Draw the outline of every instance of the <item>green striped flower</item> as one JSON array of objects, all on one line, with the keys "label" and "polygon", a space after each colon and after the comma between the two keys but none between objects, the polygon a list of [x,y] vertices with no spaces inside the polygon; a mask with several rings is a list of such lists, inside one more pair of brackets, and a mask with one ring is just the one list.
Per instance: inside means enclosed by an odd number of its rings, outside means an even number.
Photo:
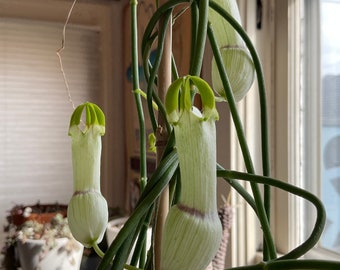
[{"label": "green striped flower", "polygon": [[[209,15],[209,20],[215,35],[216,41],[219,47],[225,69],[227,73],[232,90],[236,101],[240,101],[248,92],[254,80],[255,70],[253,62],[248,50],[245,46],[245,43],[235,29],[221,16],[210,8]],[[224,87],[221,80],[215,59],[213,57],[212,64],[212,80],[214,89],[222,98],[226,98]],[[225,9],[228,13],[232,15],[234,19],[241,23],[241,20],[236,0],[215,0],[215,2]]]},{"label": "green striped flower", "polygon": [[[85,247],[90,247],[102,241],[108,221],[108,208],[107,203],[100,191],[100,170],[101,148],[101,137],[105,132],[105,116],[99,107],[92,103],[87,102],[77,107],[71,117],[69,133],[72,139],[72,152],[74,192],[68,206],[68,211],[67,215],[70,229],[75,239],[82,243]],[[86,115],[86,125],[83,131],[79,126],[81,122],[81,118],[84,108]]]},{"label": "green striped flower", "polygon": [[[174,125],[175,136],[181,176],[181,195],[178,203],[171,208],[166,220],[162,241],[161,264],[161,270],[188,269],[202,270],[206,268],[218,250],[222,234],[221,223],[218,216],[216,201],[216,138],[215,121],[219,118],[215,106],[214,94],[206,82],[197,77],[188,76],[175,81],[170,87],[166,97],[165,104],[169,120]],[[203,113],[192,106],[190,89],[194,86],[201,95],[203,107]]]}]

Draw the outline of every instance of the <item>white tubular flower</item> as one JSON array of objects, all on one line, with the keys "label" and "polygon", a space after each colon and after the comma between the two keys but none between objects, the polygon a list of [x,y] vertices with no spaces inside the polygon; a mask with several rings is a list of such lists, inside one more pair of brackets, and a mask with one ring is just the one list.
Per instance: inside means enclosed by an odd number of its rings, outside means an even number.
[{"label": "white tubular flower", "polygon": [[[254,80],[255,70],[254,65],[247,48],[246,48],[243,40],[234,28],[218,14],[214,10],[210,9],[209,14],[209,20],[214,31],[217,44],[218,44],[222,58],[229,80],[234,95],[235,101],[240,101],[248,92]],[[215,58],[212,59],[212,76],[213,88],[224,100],[226,97],[223,85],[220,77]],[[228,13],[232,15],[234,19],[241,23],[241,20],[236,0],[215,0],[215,2],[225,9]]]},{"label": "white tubular flower", "polygon": [[[216,205],[216,137],[215,122],[218,116],[215,106],[214,95],[208,84],[198,77],[188,76],[175,81],[169,89],[166,97],[165,104],[169,120],[174,126],[175,136],[181,176],[181,194],[178,204],[171,208],[166,220],[162,241],[161,264],[161,270],[188,269],[202,270],[206,268],[218,250],[222,235],[222,229]],[[195,85],[201,96],[203,107],[203,113],[192,107],[190,93],[191,84]],[[180,91],[180,106],[177,105]]]},{"label": "white tubular flower", "polygon": [[[108,221],[108,207],[105,198],[101,195],[100,188],[100,170],[101,148],[101,137],[105,132],[105,118],[103,113],[97,105],[87,102],[77,107],[71,117],[69,133],[72,139],[72,152],[74,191],[73,195],[69,203],[67,216],[70,229],[75,239],[82,243],[85,247],[90,247],[102,241]],[[86,127],[82,131],[79,126],[82,113],[84,108],[86,112]]]}]

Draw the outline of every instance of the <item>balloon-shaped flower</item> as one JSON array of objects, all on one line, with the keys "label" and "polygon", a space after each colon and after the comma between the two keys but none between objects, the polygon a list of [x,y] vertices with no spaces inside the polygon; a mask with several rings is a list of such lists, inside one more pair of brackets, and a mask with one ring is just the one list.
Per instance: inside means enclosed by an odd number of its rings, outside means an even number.
[{"label": "balloon-shaped flower", "polygon": [[[103,112],[97,105],[87,102],[77,107],[71,117],[69,130],[69,134],[72,139],[72,150],[73,178],[74,192],[68,206],[68,211],[67,215],[70,229],[75,239],[82,243],[85,247],[90,247],[100,242],[104,235],[108,220],[108,208],[107,203],[100,190],[100,170],[101,148],[101,137],[105,132],[105,117]],[[86,121],[84,129],[79,128],[81,118],[84,108],[86,115]]]},{"label": "balloon-shaped flower", "polygon": [[[214,32],[217,43],[219,47],[225,69],[236,101],[240,101],[247,93],[251,86],[254,80],[255,70],[253,62],[243,40],[234,28],[221,16],[215,11],[211,9],[209,12],[209,21]],[[224,87],[220,78],[215,58],[212,59],[212,80],[214,89],[222,98],[226,98]],[[215,2],[225,9],[234,19],[241,23],[241,20],[236,0],[215,0]]]},{"label": "balloon-shaped flower", "polygon": [[[215,100],[213,92],[206,82],[196,76],[189,76],[176,80],[169,88],[165,101],[165,105],[169,121],[174,125],[174,129],[181,176],[181,195],[178,203],[172,207],[167,217],[162,237],[161,270],[188,269],[202,270],[206,268],[218,250],[222,235],[222,229],[217,209],[216,200],[216,137],[215,122],[218,116],[215,106]],[[196,87],[201,96],[203,112],[192,106],[191,99],[191,88]]]}]

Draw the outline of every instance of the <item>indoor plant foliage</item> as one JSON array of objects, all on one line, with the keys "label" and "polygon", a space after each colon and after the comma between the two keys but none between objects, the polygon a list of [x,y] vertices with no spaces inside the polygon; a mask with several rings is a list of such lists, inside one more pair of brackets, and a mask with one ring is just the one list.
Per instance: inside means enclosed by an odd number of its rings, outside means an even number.
[{"label": "indoor plant foliage", "polygon": [[[215,1],[201,0],[170,0],[159,6],[150,20],[142,39],[142,50],[145,76],[148,83],[146,94],[149,111],[145,113],[142,108],[139,84],[138,64],[137,1],[131,1],[131,24],[133,87],[140,125],[141,195],[134,211],[108,249],[104,254],[97,249],[98,253],[103,257],[98,269],[154,269],[158,270],[181,269],[204,270],[216,253],[221,237],[221,226],[217,218],[216,197],[216,177],[224,178],[246,201],[254,210],[260,222],[264,238],[263,262],[255,265],[232,268],[236,269],[340,269],[340,262],[299,259],[317,243],[325,224],[325,212],[322,204],[317,197],[304,190],[270,177],[268,148],[265,89],[261,65],[255,49],[239,22],[236,0]],[[306,199],[314,205],[317,211],[317,217],[313,231],[306,241],[285,255],[278,257],[267,217],[270,210],[270,185]],[[207,38],[209,40],[213,53],[213,79],[219,95],[226,99],[240,144],[247,172],[228,171],[220,166],[216,160],[216,146],[215,121],[218,116],[215,106],[215,98],[209,85],[199,77]],[[168,41],[165,34],[171,30],[171,21],[173,9],[180,4],[185,6],[184,11],[190,9],[192,18],[192,50],[189,74],[179,78],[174,60],[172,65],[171,83],[163,100],[161,76],[157,76],[159,68],[165,64],[163,52]],[[256,174],[235,103],[245,96],[254,77],[254,69],[257,77],[260,100],[263,168],[263,175]],[[162,118],[164,125],[160,126],[169,134],[166,146],[160,155],[158,166],[152,176],[147,181],[145,139],[144,114],[148,112],[156,135]],[[161,239],[156,235],[149,252],[145,254],[145,234],[151,222],[157,232],[159,228],[153,220],[157,212],[165,210],[158,207],[162,192],[169,186],[170,191],[168,215]],[[103,217],[91,217],[87,219],[89,234],[96,222],[108,221],[103,206],[93,198],[78,204],[78,208],[86,207],[87,202],[96,207]],[[87,107],[87,125],[98,125],[102,127],[101,121],[96,121],[97,106],[93,111],[88,105],[82,105]],[[75,189],[74,198],[81,194],[100,193],[97,185]],[[100,228],[85,244],[96,246],[97,241],[102,237]],[[149,58],[152,45],[157,40],[157,58],[151,63]],[[238,180],[250,181],[252,190],[252,195],[239,184]],[[195,96],[199,96],[202,102],[202,109],[198,110],[193,102]],[[130,263],[126,264],[129,253],[136,240],[136,247]],[[75,234],[81,238],[86,228],[78,228],[74,226]],[[236,75],[241,75],[246,81],[245,85],[240,84],[243,80]],[[75,175],[75,184],[83,180]],[[89,148],[90,153],[97,153],[95,148]],[[264,187],[264,196],[260,191],[260,185]],[[161,255],[155,251],[161,246]],[[78,170],[77,163],[74,162],[74,170]],[[154,103],[157,103],[157,112],[154,111]],[[92,176],[98,181],[98,173]],[[79,125],[79,116],[77,121],[70,121]],[[157,263],[159,257],[161,262],[159,267]],[[231,38],[224,41],[224,36]],[[78,215],[75,210],[72,215]],[[197,151],[198,145],[202,148]]]}]

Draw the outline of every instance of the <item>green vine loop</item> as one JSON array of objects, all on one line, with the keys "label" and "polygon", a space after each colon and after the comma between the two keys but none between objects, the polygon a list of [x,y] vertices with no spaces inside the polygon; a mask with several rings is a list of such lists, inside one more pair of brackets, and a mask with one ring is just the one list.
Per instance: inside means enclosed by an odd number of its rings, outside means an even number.
[{"label": "green vine loop", "polygon": [[284,182],[278,180],[273,178],[251,174],[233,171],[228,171],[224,170],[222,171],[218,170],[216,174],[220,177],[225,177],[229,179],[239,179],[251,182],[269,185],[280,189],[288,192],[305,199],[311,203],[315,206],[317,212],[317,216],[316,220],[315,225],[311,234],[304,243],[303,243],[285,255],[275,260],[280,260],[297,259],[305,254],[316,245],[321,235],[325,225],[326,217],[326,213],[323,205],[321,201],[313,194],[305,190]]},{"label": "green vine loop", "polygon": [[[229,106],[230,112],[231,113],[238,138],[243,155],[245,164],[247,171],[251,174],[255,174],[255,170],[253,164],[248,146],[245,136],[240,118],[237,110],[235,101],[227,74],[224,67],[219,49],[215,38],[214,33],[210,25],[208,25],[208,35],[211,46],[225,91]],[[271,232],[267,215],[262,200],[261,194],[258,185],[254,182],[250,183],[252,190],[253,194],[256,205],[257,213],[263,232],[265,239],[265,241],[268,246],[269,258],[274,259],[277,257],[276,250],[273,238]]]}]

